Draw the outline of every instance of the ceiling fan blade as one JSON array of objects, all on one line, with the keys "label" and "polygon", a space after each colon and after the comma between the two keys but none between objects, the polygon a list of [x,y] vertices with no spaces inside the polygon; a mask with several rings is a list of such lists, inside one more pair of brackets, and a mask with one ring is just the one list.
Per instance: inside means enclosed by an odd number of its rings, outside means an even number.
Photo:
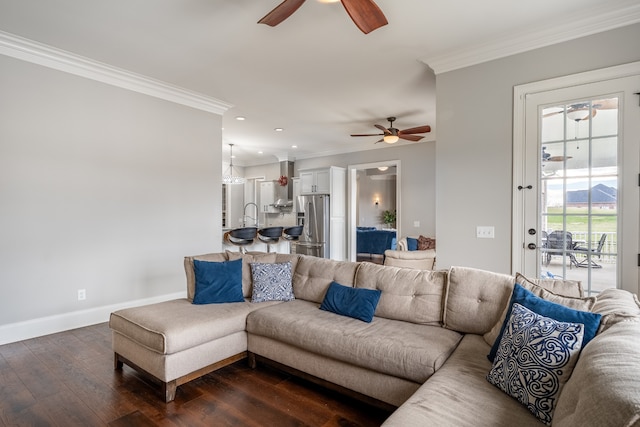
[{"label": "ceiling fan blade", "polygon": [[374,126],[384,132],[384,134],[391,134],[391,131],[383,126],[376,124]]},{"label": "ceiling fan blade", "polygon": [[423,136],[414,135],[412,134],[403,134],[401,133],[397,135],[399,138],[407,140],[416,142],[424,138]]},{"label": "ceiling fan blade", "polygon": [[385,134],[352,134],[349,136],[356,137],[361,137],[366,136],[364,137],[373,136],[380,136]]},{"label": "ceiling fan blade", "polygon": [[402,130],[398,133],[403,134],[410,134],[427,133],[431,131],[431,130],[430,126],[426,125],[425,126],[421,126]]},{"label": "ceiling fan blade", "polygon": [[551,156],[546,159],[543,159],[550,162],[560,162],[566,160],[564,159],[568,160],[572,158],[571,156]]},{"label": "ceiling fan blade", "polygon": [[389,23],[383,13],[373,0],[340,0],[349,15],[358,28],[365,34]]},{"label": "ceiling fan blade", "polygon": [[293,14],[306,0],[285,0],[270,12],[257,22],[265,24],[273,27],[279,24]]},{"label": "ceiling fan blade", "polygon": [[384,139],[381,139],[377,141],[373,144],[375,144],[379,143],[384,142]]}]

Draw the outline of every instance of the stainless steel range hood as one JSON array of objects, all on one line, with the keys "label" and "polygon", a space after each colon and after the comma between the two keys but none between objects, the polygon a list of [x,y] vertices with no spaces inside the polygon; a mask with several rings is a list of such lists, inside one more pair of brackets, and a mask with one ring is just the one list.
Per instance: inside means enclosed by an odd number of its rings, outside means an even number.
[{"label": "stainless steel range hood", "polygon": [[286,199],[282,198],[277,200],[276,201],[273,206],[280,208],[288,208],[293,206],[293,185],[294,165],[293,161],[286,160],[280,162],[280,176],[286,176],[288,181],[286,187]]}]

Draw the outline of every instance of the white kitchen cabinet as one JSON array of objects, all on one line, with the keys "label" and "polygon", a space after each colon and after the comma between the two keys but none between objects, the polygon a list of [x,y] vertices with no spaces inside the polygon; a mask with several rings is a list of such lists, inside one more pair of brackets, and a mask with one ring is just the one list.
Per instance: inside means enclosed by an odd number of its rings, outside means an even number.
[{"label": "white kitchen cabinet", "polygon": [[331,194],[331,186],[332,174],[338,169],[343,169],[341,168],[326,168],[304,171],[300,171],[301,189],[301,194]]}]

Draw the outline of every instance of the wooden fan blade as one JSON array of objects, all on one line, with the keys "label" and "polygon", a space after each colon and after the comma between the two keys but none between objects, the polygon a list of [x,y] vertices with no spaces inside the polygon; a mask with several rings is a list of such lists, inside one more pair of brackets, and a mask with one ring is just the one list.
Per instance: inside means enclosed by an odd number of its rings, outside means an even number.
[{"label": "wooden fan blade", "polygon": [[306,0],[285,0],[270,12],[257,22],[265,24],[273,27],[279,24],[293,14]]},{"label": "wooden fan blade", "polygon": [[551,162],[560,162],[566,160],[564,159],[568,160],[572,158],[571,156],[552,156],[544,160]]},{"label": "wooden fan blade", "polygon": [[383,126],[376,124],[374,126],[384,132],[384,134],[391,134],[391,131],[390,131],[386,128]]},{"label": "wooden fan blade", "polygon": [[388,21],[378,6],[371,0],[340,0],[349,15],[358,28],[365,34],[366,34],[380,27],[388,24]]},{"label": "wooden fan blade", "polygon": [[610,99],[598,100],[594,100],[592,103],[593,108],[598,110],[605,109],[617,109],[618,107],[618,99],[616,98],[612,98]]},{"label": "wooden fan blade", "polygon": [[352,134],[349,136],[355,137],[372,136],[380,136],[385,134]]},{"label": "wooden fan blade", "polygon": [[416,142],[425,137],[411,134],[403,134],[399,133],[398,136],[399,138],[407,140]]},{"label": "wooden fan blade", "polygon": [[427,133],[431,130],[430,126],[426,125],[422,126],[401,130],[399,133],[402,134],[412,134]]}]

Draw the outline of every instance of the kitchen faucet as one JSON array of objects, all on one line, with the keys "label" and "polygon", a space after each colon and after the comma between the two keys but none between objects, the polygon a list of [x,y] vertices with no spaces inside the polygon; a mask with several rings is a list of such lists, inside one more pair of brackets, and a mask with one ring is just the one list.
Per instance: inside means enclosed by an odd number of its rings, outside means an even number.
[{"label": "kitchen faucet", "polygon": [[[257,204],[252,202],[245,204],[243,210],[243,227],[246,227],[246,222],[247,218],[252,220],[255,221],[255,227],[258,227],[258,215],[259,209]],[[255,218],[247,215],[246,213],[247,209],[252,204],[255,208],[256,214]]]}]

